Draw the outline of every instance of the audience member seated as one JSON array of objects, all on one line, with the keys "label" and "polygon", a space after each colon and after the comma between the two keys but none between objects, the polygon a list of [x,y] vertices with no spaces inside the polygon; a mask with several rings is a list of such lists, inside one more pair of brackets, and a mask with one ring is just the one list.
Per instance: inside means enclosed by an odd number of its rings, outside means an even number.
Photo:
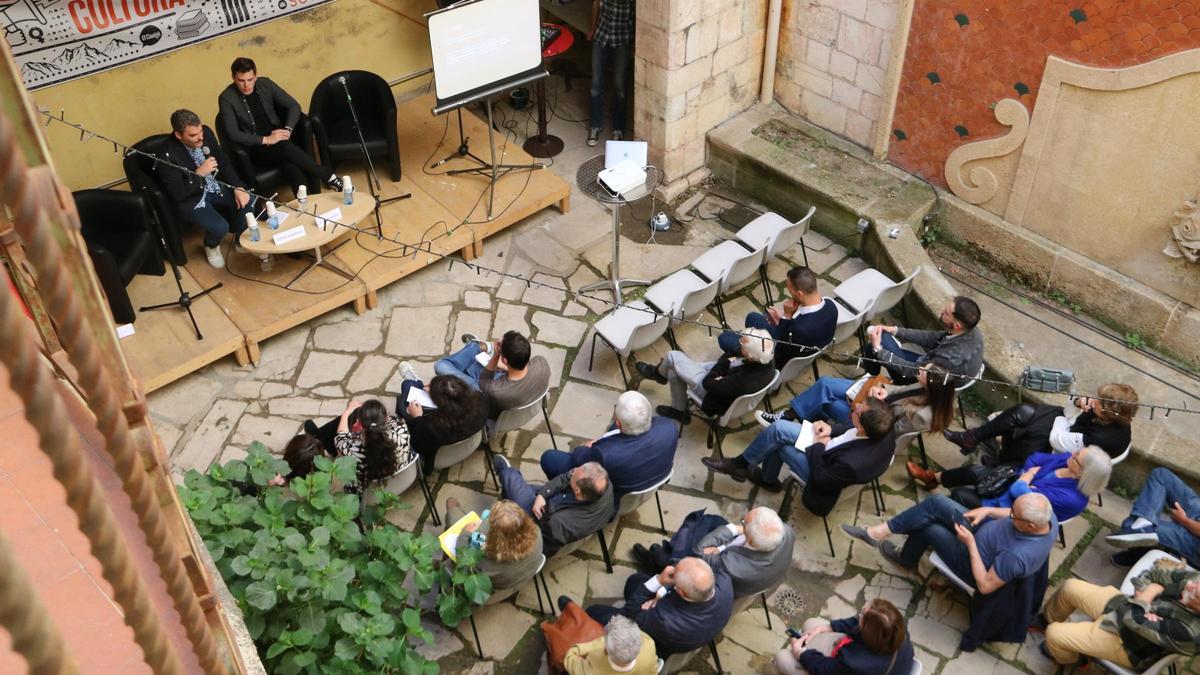
[{"label": "audience member seated", "polygon": [[[1135,592],[1132,598],[1122,594],[1117,588],[1097,586],[1079,579],[1069,578],[1045,605],[1044,616],[1047,623],[1043,652],[1058,664],[1069,665],[1086,662],[1085,657],[1101,658],[1138,672],[1144,671],[1161,658],[1172,653],[1193,656],[1200,652],[1200,572],[1160,562],[1132,580]],[[1086,614],[1090,621],[1070,622],[1069,616],[1076,611]]]},{"label": "audience member seated", "polygon": [[404,419],[409,429],[412,449],[421,457],[423,470],[428,474],[432,472],[437,453],[440,447],[462,441],[483,428],[486,420],[487,407],[482,394],[458,378],[444,375],[435,376],[430,384],[429,396],[436,408],[426,409],[416,401],[408,402],[409,391],[414,388],[424,390],[424,384],[419,379],[409,362],[404,361],[399,365],[403,380],[400,393],[396,402],[396,414]]},{"label": "audience member seated", "polygon": [[[251,198],[228,156],[224,153],[211,129],[202,125],[199,117],[191,110],[182,109],[174,111],[170,118],[174,140],[168,140],[165,146],[166,161],[173,165],[193,169],[186,171],[164,167],[159,173],[165,191],[178,210],[181,220],[201,227],[204,231],[203,242],[207,261],[214,268],[224,268],[225,261],[220,249],[220,244],[225,235],[231,232],[237,237],[247,227],[245,215],[251,213]],[[216,178],[219,170],[221,182],[235,186],[232,190],[217,183]]]},{"label": "audience member seated", "polygon": [[512,467],[503,455],[495,455],[493,467],[500,481],[503,498],[512,500],[537,520],[542,531],[544,552],[549,558],[566,544],[580,540],[594,533],[608,523],[614,511],[612,487],[605,469],[597,462],[588,462],[554,478],[542,487],[531,486],[518,470]]},{"label": "audience member seated", "polygon": [[[1028,493],[1017,498],[1010,509],[987,507],[970,510],[942,495],[931,496],[887,521],[865,528],[842,524],[842,529],[849,535],[877,548],[888,560],[907,570],[915,570],[922,555],[932,547],[955,575],[976,589],[980,595],[989,595],[1015,579],[1028,577],[1037,573],[1047,561],[1059,527],[1049,502],[1043,494]],[[909,535],[900,550],[887,537],[894,534]]]},{"label": "audience member seated", "polygon": [[283,454],[284,459],[289,466],[290,472],[285,476],[279,473],[269,481],[269,485],[286,486],[295,478],[303,478],[313,471],[315,458],[322,456],[327,456],[327,452],[319,439],[307,433],[302,433],[293,437],[285,447]]},{"label": "audience member seated", "polygon": [[849,420],[852,404],[856,400],[865,397],[861,389],[868,388],[865,396],[883,399],[891,405],[896,419],[896,435],[917,431],[942,432],[953,418],[953,408],[956,394],[953,379],[943,366],[935,362],[929,362],[917,369],[917,383],[903,386],[871,383],[879,376],[865,375],[856,380],[823,376],[803,392],[792,399],[788,408],[778,413],[758,412],[755,418],[766,427],[778,420],[802,420],[815,421],[824,419],[843,424]]},{"label": "audience member seated", "polygon": [[[778,368],[794,357],[805,356],[823,348],[831,342],[836,328],[838,315],[837,306],[832,300],[823,298],[818,289],[817,276],[810,268],[799,266],[788,270],[785,284],[790,297],[783,304],[782,311],[768,306],[766,315],[756,312],[749,313],[745,319],[745,329],[765,329],[777,342],[774,353],[775,363]],[[740,334],[733,331],[725,331],[718,338],[718,343],[724,353],[736,356],[740,354]]]},{"label": "audience member seated", "polygon": [[[1200,567],[1200,495],[1168,469],[1159,467],[1151,471],[1119,532],[1106,538],[1109,543],[1119,548],[1133,550],[1119,552],[1113,556],[1113,562],[1122,566],[1130,566],[1149,548],[1161,548],[1181,556],[1195,567]],[[1169,516],[1163,517],[1164,508],[1169,511]]]},{"label": "audience member seated", "polygon": [[417,459],[417,455],[409,450],[409,435],[405,421],[389,415],[381,402],[372,399],[365,402],[351,401],[340,417],[320,427],[308,419],[304,424],[305,431],[319,440],[324,447],[332,447],[336,456],[355,456],[358,460],[358,480],[345,486],[345,491],[356,493],[361,491],[362,486],[378,481],[384,480]]},{"label": "audience member seated", "polygon": [[801,637],[791,639],[788,646],[777,653],[774,661],[777,675],[833,674],[846,675],[906,675],[911,672],[914,654],[902,613],[893,603],[881,597],[869,600],[858,615],[830,622],[822,618],[810,618],[803,624]]},{"label": "audience member seated", "polygon": [[893,413],[885,403],[877,398],[869,398],[856,406],[850,417],[850,425],[830,425],[824,422],[813,422],[813,443],[803,450],[795,447],[802,430],[802,423],[779,421],[760,432],[740,456],[733,458],[701,458],[702,463],[711,470],[729,475],[741,483],[748,478],[771,491],[783,489],[779,476],[783,463],[787,464],[804,487],[802,500],[806,508],[816,515],[828,515],[845,487],[868,482],[886,470],[894,453]]},{"label": "audience member seated", "polygon": [[246,148],[254,164],[264,166],[280,166],[294,192],[302,185],[318,185],[322,179],[327,186],[339,192],[343,189],[342,182],[330,167],[322,167],[301,146],[289,141],[301,118],[301,109],[297,101],[269,78],[257,76],[255,61],[249,58],[239,56],[231,65],[232,82],[219,94],[218,103],[224,124],[221,130],[225,137]]},{"label": "audience member seated", "polygon": [[575,467],[594,461],[604,467],[613,485],[614,504],[618,506],[623,495],[648,488],[658,483],[671,472],[679,435],[676,423],[662,416],[654,417],[650,402],[640,392],[628,391],[619,396],[615,405],[612,424],[606,433],[568,453],[552,449],[542,453],[540,464],[548,479],[553,479]]},{"label": "audience member seated", "polygon": [[[534,401],[546,391],[550,376],[549,364],[543,356],[531,356],[531,347],[527,338],[516,331],[507,331],[501,340],[491,344],[470,333],[460,336],[465,346],[457,352],[436,362],[434,368],[436,375],[448,375],[456,377],[482,392],[488,404],[488,419],[496,419],[501,411],[520,407]],[[475,358],[481,353],[486,353],[490,356],[485,366]]]},{"label": "audience member seated", "polygon": [[702,401],[700,408],[706,415],[721,416],[739,396],[756,392],[767,386],[774,378],[775,370],[772,359],[774,343],[767,331],[762,329],[750,329],[740,340],[741,356],[722,355],[717,361],[696,362],[681,351],[670,351],[657,366],[638,361],[636,367],[645,378],[670,386],[671,406],[657,406],[656,412],[685,424],[690,423],[691,416],[688,407],[688,391],[693,391]]},{"label": "audience member seated", "polygon": [[909,475],[926,489],[932,491],[941,483],[951,490],[950,497],[970,509],[985,506],[1009,507],[1018,496],[1032,492],[1043,494],[1049,499],[1057,519],[1062,522],[1082,513],[1091,498],[1104,489],[1110,477],[1112,466],[1110,457],[1096,446],[1087,446],[1070,453],[1035,453],[1027,459],[1018,476],[998,497],[981,497],[976,486],[989,470],[973,464],[940,472],[929,471],[910,461],[906,465]]},{"label": "audience member seated", "polygon": [[[491,577],[493,592],[509,589],[528,580],[538,568],[543,550],[541,533],[537,525],[521,507],[512,501],[502,499],[496,501],[490,508],[487,518],[467,524],[460,533],[454,551],[459,551],[471,546],[481,549],[483,555],[478,565],[478,571]],[[455,523],[468,513],[454,497],[446,500],[445,522],[449,525]]]},{"label": "audience member seated", "polygon": [[728,575],[697,557],[686,557],[654,576],[643,573],[632,574],[627,580],[624,591],[625,605],[619,608],[603,605],[594,605],[587,608],[587,614],[603,625],[614,615],[623,615],[634,620],[655,642],[658,657],[665,659],[675,653],[685,653],[705,646],[721,632],[731,617],[733,597],[732,583]]},{"label": "audience member seated", "polygon": [[[867,330],[869,341],[863,355],[872,361],[864,362],[864,369],[873,374],[880,373],[881,362],[895,384],[907,384],[915,381],[916,367],[935,359],[946,366],[951,373],[960,377],[957,383],[961,384],[965,378],[978,376],[983,360],[983,337],[975,328],[980,318],[980,310],[974,300],[957,295],[941,312],[940,321],[945,331],[922,330],[883,325],[870,326]],[[924,349],[924,354],[903,349],[898,340],[914,343]]]},{"label": "audience member seated", "polygon": [[795,538],[793,529],[783,522],[775,511],[764,505],[747,511],[740,524],[731,523],[713,530],[698,543],[696,553],[715,570],[722,570],[730,577],[735,598],[758,594],[777,586],[784,578],[791,564]]},{"label": "audience member seated", "polygon": [[622,615],[613,615],[605,626],[603,637],[571,647],[564,656],[564,667],[568,675],[616,675],[620,674],[653,675],[659,671],[653,639],[641,631],[636,623]]},{"label": "audience member seated", "polygon": [[[1096,398],[1082,397],[1074,399],[1074,407],[1027,404],[1018,404],[998,414],[981,426],[960,432],[944,431],[944,436],[968,454],[982,444],[986,450],[983,456],[986,464],[1020,464],[1032,453],[1051,449],[1058,452],[1070,452],[1088,445],[1099,447],[1113,459],[1128,449],[1131,438],[1131,422],[1137,410],[1138,395],[1131,386],[1111,382],[1101,387]],[[999,448],[993,447],[991,439],[1000,438]]]}]

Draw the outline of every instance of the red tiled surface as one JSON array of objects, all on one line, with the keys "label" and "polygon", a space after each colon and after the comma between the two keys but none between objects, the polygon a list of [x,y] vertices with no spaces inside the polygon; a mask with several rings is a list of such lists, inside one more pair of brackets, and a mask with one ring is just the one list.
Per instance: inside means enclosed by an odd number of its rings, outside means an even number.
[{"label": "red tiled surface", "polygon": [[[90,553],[90,543],[78,527],[78,519],[66,503],[66,493],[53,476],[51,461],[39,450],[37,434],[25,419],[22,403],[8,385],[8,372],[0,365],[0,447],[0,528],[25,572],[32,580],[33,588],[49,612],[81,672],[111,674],[149,673],[141,652],[112,597],[111,585],[102,577],[100,564]],[[130,550],[151,596],[188,672],[200,672],[140,531],[130,505],[101,448],[99,436],[85,409],[78,405],[69,406],[68,422],[77,430],[102,493],[126,535]],[[20,673],[28,671],[22,656],[12,651],[10,636],[0,628],[0,673]]]},{"label": "red tiled surface", "polygon": [[[1047,58],[1050,54],[1087,66],[1124,67],[1152,61],[1162,56],[1200,46],[1200,0],[1096,0],[1073,2],[1052,0],[916,0],[893,124],[889,156],[893,162],[944,186],[943,169],[947,155],[958,145],[1002,135],[1007,129],[996,122],[990,106],[1004,98],[1018,98],[1032,112]],[[1019,81],[1030,91],[1022,96],[1015,87]],[[961,137],[954,127],[964,126],[969,135]],[[936,73],[940,82],[934,85],[926,75]],[[966,15],[968,23],[963,27],[955,16]],[[898,140],[895,129],[903,130],[906,140]]]}]

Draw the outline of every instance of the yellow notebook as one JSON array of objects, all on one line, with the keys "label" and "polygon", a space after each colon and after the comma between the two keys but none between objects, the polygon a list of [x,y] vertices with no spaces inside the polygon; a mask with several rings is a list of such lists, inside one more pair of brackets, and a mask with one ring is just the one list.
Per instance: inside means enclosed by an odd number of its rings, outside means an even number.
[{"label": "yellow notebook", "polygon": [[439,541],[442,549],[447,557],[451,560],[456,562],[456,546],[459,535],[468,524],[475,522],[479,522],[481,519],[477,512],[471,511],[458,520],[439,536]]}]

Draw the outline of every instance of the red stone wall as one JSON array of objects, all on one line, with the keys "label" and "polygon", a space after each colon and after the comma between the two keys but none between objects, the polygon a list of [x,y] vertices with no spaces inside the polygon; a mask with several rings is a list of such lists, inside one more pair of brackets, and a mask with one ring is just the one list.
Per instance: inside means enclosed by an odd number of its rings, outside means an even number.
[{"label": "red stone wall", "polygon": [[947,155],[958,145],[1002,135],[1007,129],[995,121],[991,107],[1002,98],[1018,98],[1032,113],[1047,58],[1050,54],[1081,64],[1100,67],[1123,67],[1147,62],[1174,52],[1200,47],[1200,0],[1077,0],[916,0],[892,129],[889,158],[899,165],[944,186],[943,171]]}]

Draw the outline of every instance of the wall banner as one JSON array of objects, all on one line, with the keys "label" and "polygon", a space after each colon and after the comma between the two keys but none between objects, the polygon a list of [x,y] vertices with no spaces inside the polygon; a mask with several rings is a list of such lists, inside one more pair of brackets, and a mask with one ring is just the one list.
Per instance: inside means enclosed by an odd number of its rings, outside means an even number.
[{"label": "wall banner", "polygon": [[326,0],[0,0],[0,27],[11,47],[27,89],[32,90],[90,75],[180,48],[333,1]]}]

